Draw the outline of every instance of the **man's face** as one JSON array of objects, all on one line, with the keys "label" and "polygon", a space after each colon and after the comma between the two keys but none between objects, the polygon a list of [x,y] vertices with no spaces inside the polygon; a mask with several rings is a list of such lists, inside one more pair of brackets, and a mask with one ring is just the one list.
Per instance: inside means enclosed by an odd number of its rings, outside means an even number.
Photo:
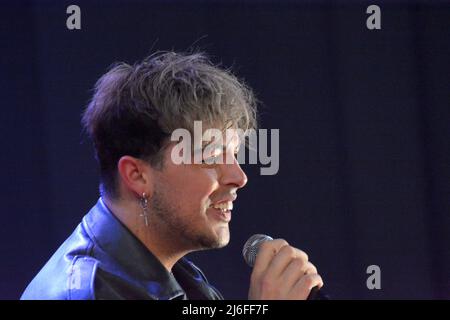
[{"label": "man's face", "polygon": [[[214,152],[206,157],[211,156],[220,157],[224,161],[220,164],[174,164],[171,160],[171,151],[175,144],[166,149],[163,170],[155,172],[155,178],[154,192],[150,200],[151,210],[153,217],[151,217],[157,227],[159,232],[163,232],[172,239],[177,239],[177,246],[185,246],[185,249],[193,250],[222,247],[228,244],[230,238],[229,227],[231,216],[232,203],[236,198],[236,191],[247,183],[247,178],[235,158],[240,142],[236,133],[223,138],[223,143],[212,149]],[[232,163],[224,160],[227,156],[232,158]]]}]

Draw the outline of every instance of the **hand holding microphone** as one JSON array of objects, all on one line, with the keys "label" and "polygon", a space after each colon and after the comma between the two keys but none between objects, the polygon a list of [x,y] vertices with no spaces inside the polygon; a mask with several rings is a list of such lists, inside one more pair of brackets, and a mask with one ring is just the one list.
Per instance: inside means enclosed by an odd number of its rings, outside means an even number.
[{"label": "hand holding microphone", "polygon": [[269,236],[258,234],[251,236],[244,246],[243,251],[244,259],[253,269],[251,276],[249,294],[249,299],[278,300],[278,299],[289,300],[305,300],[309,298],[313,295],[317,295],[316,299],[328,299],[322,295],[318,291],[323,285],[322,279],[318,273],[316,267],[309,261],[306,253],[296,248],[291,246],[284,239],[273,239]]}]

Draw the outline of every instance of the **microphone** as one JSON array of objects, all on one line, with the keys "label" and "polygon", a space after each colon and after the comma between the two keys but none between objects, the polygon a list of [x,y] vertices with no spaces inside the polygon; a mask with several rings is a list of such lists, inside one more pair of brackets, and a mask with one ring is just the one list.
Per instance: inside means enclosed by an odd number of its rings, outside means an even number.
[{"label": "microphone", "polygon": [[[251,267],[253,267],[260,247],[263,242],[267,241],[271,241],[274,239],[268,235],[260,234],[255,234],[250,237],[246,242],[243,247],[242,254],[243,252],[243,257],[246,263]],[[312,288],[307,300],[329,300],[329,297],[320,290],[318,286]]]}]

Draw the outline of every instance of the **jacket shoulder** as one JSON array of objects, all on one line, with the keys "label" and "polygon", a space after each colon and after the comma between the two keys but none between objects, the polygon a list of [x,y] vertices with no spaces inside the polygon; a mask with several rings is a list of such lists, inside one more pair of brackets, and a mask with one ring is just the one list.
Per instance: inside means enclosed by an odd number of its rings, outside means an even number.
[{"label": "jacket shoulder", "polygon": [[27,287],[22,295],[21,299],[30,300],[64,300],[95,299],[94,284],[98,263],[98,260],[91,256],[94,245],[92,241],[81,224],[80,224],[73,233],[58,249],[30,283]]},{"label": "jacket shoulder", "polygon": [[96,259],[88,256],[75,256],[71,264],[68,269],[67,284],[67,295],[69,300],[95,300],[95,292],[94,288],[98,262]]},{"label": "jacket shoulder", "polygon": [[67,261],[67,257],[53,264],[47,264],[30,283],[24,292],[21,298],[23,300],[95,300],[94,284],[98,263],[97,259],[87,256],[73,256],[71,260]]}]

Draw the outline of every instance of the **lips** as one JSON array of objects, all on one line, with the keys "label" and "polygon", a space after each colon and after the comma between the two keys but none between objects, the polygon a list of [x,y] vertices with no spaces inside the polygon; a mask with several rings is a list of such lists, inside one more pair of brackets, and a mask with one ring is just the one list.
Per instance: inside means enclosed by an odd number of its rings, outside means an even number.
[{"label": "lips", "polygon": [[214,216],[218,219],[224,222],[230,222],[231,218],[231,212],[233,208],[233,201],[235,201],[237,197],[236,193],[231,195],[223,198],[218,201],[215,202],[210,205],[210,209],[214,211]]},{"label": "lips", "polygon": [[231,207],[230,211],[232,208],[232,203],[237,199],[237,195],[236,193],[232,193],[232,194],[217,201],[211,204],[210,206],[213,207],[218,208],[216,207],[225,203],[227,203],[227,204],[229,207],[231,202]]},{"label": "lips", "polygon": [[231,201],[223,201],[219,203],[211,205],[212,208],[217,209],[223,212],[226,211],[231,211],[233,208],[233,202]]},{"label": "lips", "polygon": [[210,209],[212,210],[213,214],[216,219],[227,223],[231,221],[231,210],[222,210],[216,209],[211,207]]}]

